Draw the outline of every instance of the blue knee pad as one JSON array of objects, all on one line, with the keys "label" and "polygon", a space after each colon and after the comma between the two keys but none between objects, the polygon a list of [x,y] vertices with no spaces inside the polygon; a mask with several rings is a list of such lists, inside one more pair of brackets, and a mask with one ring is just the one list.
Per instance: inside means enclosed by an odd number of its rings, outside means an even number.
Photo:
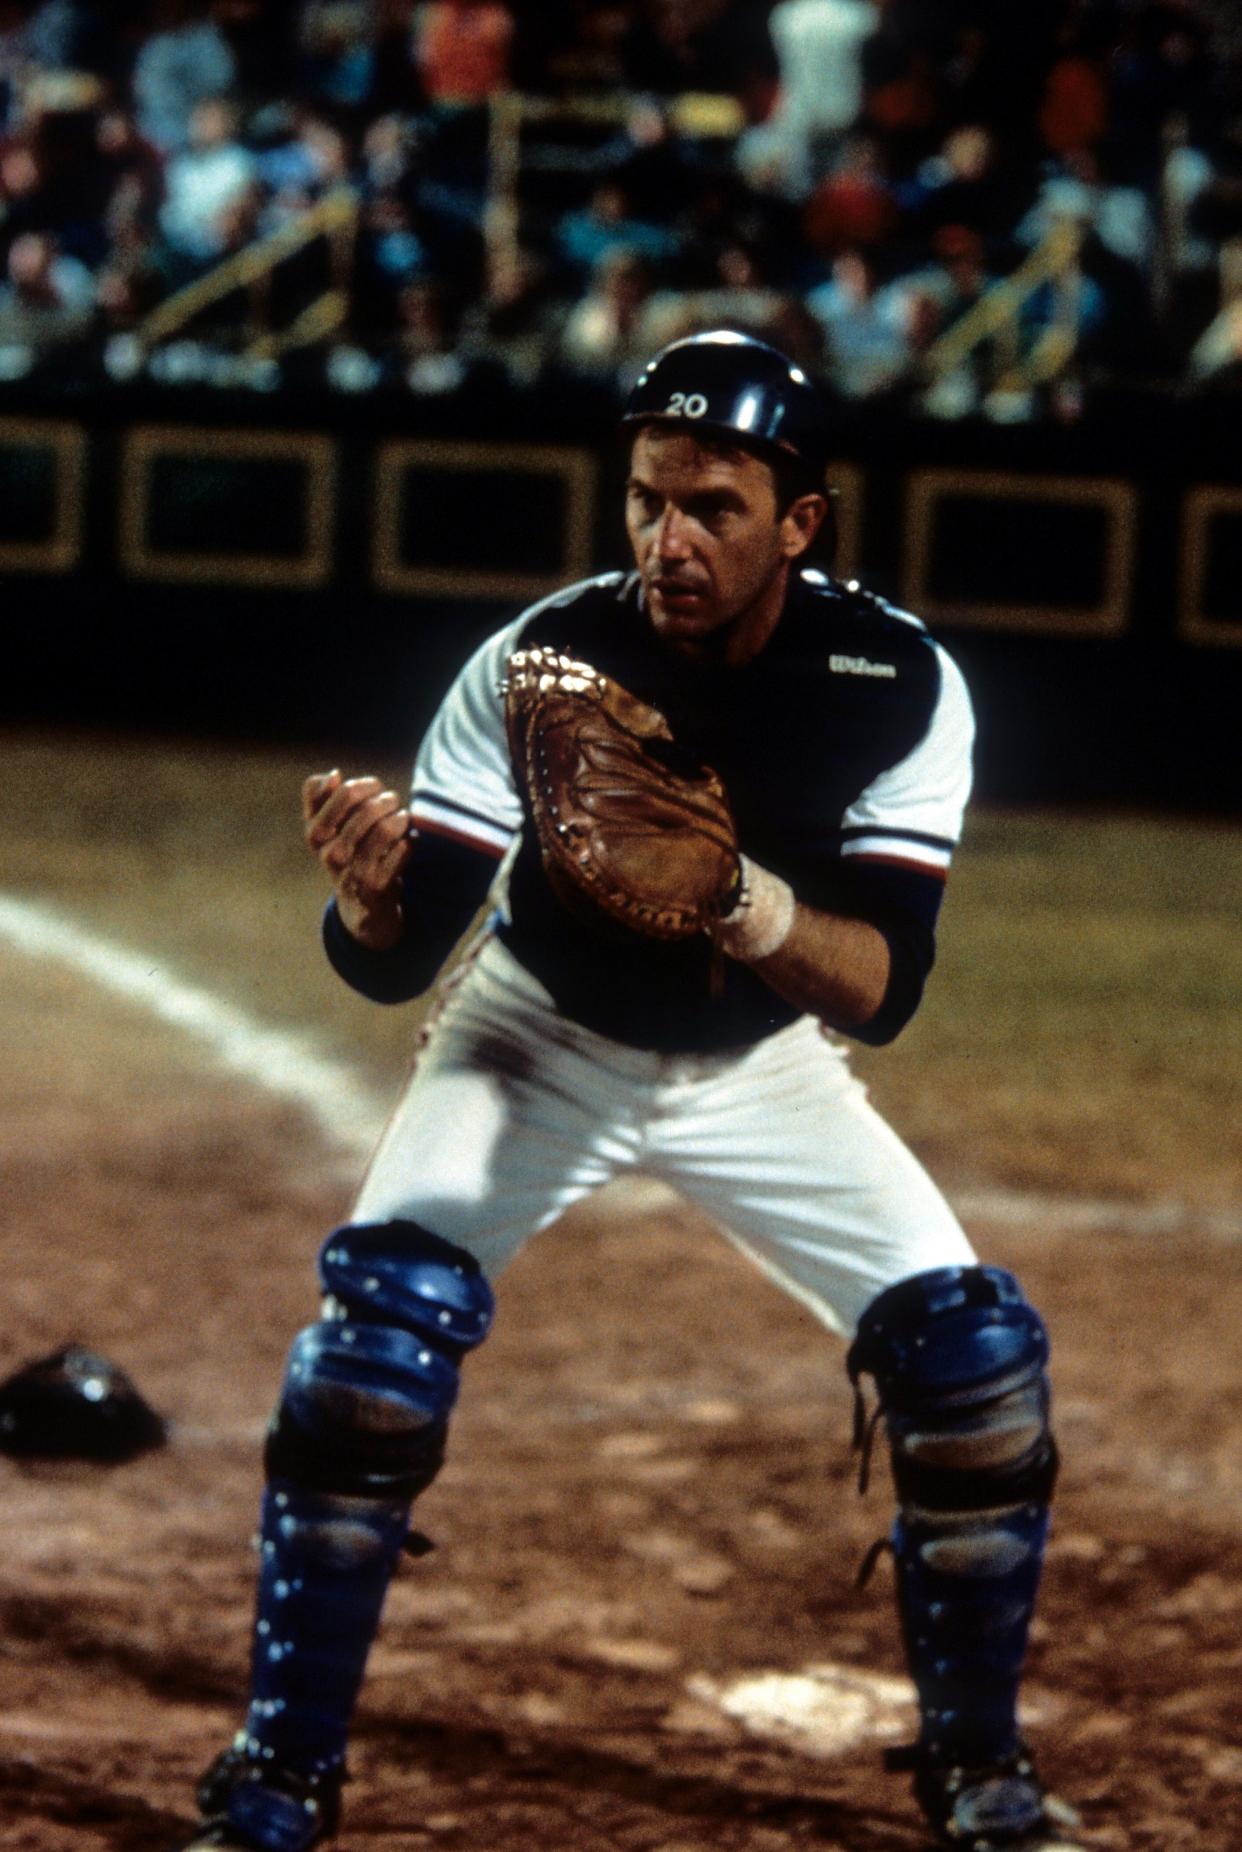
[{"label": "blue knee pad", "polygon": [[864,1315],[847,1361],[852,1381],[872,1375],[888,1434],[899,1515],[892,1536],[907,1654],[923,1710],[923,1739],[931,1751],[987,1763],[1012,1751],[1017,1741],[1017,1689],[1042,1565],[1057,1458],[1049,1417],[1046,1328],[1012,1275],[996,1267],[943,1268],[915,1276],[882,1293]]},{"label": "blue knee pad", "polygon": [[487,1336],[493,1313],[492,1293],[474,1258],[410,1222],[350,1226],[335,1230],[321,1249],[318,1272],[325,1296],[323,1317],[295,1338],[267,1447],[267,1475],[314,1490],[347,1495],[412,1497],[425,1488],[441,1464],[447,1422],[458,1393],[460,1359]]},{"label": "blue knee pad", "polygon": [[883,1292],[865,1312],[847,1362],[855,1386],[863,1373],[874,1378],[890,1441],[895,1482],[902,1504],[958,1512],[1050,1495],[1056,1458],[1049,1425],[1048,1342],[1044,1325],[1013,1275],[994,1267],[951,1268],[918,1274]]}]

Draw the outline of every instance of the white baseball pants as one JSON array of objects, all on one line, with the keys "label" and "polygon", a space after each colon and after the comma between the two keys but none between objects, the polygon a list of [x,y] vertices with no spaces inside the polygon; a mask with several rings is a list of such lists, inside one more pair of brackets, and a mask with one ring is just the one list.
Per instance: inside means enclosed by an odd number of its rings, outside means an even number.
[{"label": "white baseball pants", "polygon": [[975,1256],[955,1216],[920,1164],[870,1105],[841,1048],[809,1017],[747,1049],[709,1056],[671,1056],[636,1050],[601,1037],[561,1016],[542,987],[496,939],[487,936],[452,977],[428,1025],[407,1087],[386,1129],[352,1210],[356,1223],[406,1218],[469,1251],[492,1279],[528,1239],[597,1187],[631,1172],[662,1180],[709,1214],[731,1240],[832,1329],[849,1336],[871,1299],[901,1278],[930,1268],[973,1263]]}]

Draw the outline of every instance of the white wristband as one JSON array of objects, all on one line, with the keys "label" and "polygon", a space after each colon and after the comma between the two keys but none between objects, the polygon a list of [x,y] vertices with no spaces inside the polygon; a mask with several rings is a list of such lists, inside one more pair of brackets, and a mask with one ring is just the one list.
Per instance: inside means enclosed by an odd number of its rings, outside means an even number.
[{"label": "white wristband", "polygon": [[718,942],[728,955],[744,963],[755,963],[771,955],[785,942],[792,928],[797,904],[792,888],[780,877],[744,856],[741,860],[742,884],[741,897],[732,913],[721,922],[717,930]]}]

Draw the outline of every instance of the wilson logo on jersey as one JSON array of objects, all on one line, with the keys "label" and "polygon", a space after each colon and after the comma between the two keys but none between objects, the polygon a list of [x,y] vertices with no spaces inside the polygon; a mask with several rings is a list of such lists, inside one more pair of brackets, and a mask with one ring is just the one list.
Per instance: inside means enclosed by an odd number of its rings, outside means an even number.
[{"label": "wilson logo on jersey", "polygon": [[840,654],[832,654],[829,659],[830,670],[835,673],[859,675],[884,678],[896,678],[897,672],[895,665],[888,663],[878,663],[862,657]]}]

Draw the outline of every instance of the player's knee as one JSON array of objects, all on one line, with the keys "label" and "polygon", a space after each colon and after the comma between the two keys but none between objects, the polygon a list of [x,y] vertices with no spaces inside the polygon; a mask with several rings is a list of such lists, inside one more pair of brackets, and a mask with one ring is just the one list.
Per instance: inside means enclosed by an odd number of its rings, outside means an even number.
[{"label": "player's knee", "polygon": [[268,1478],[289,1480],[305,1488],[344,1495],[413,1497],[428,1485],[442,1463],[447,1424],[458,1394],[460,1359],[486,1336],[494,1308],[490,1289],[474,1258],[410,1222],[341,1227],[324,1244],[318,1265],[325,1296],[322,1318],[295,1338],[266,1450]]},{"label": "player's knee", "polygon": [[954,1267],[917,1274],[880,1294],[864,1315],[849,1356],[850,1377],[873,1376],[889,1436],[895,1483],[903,1509],[944,1513],[977,1513],[1025,1503],[1047,1504],[1055,1478],[1057,1453],[1050,1426],[1047,1335],[1042,1321],[1011,1274],[993,1267]]}]

